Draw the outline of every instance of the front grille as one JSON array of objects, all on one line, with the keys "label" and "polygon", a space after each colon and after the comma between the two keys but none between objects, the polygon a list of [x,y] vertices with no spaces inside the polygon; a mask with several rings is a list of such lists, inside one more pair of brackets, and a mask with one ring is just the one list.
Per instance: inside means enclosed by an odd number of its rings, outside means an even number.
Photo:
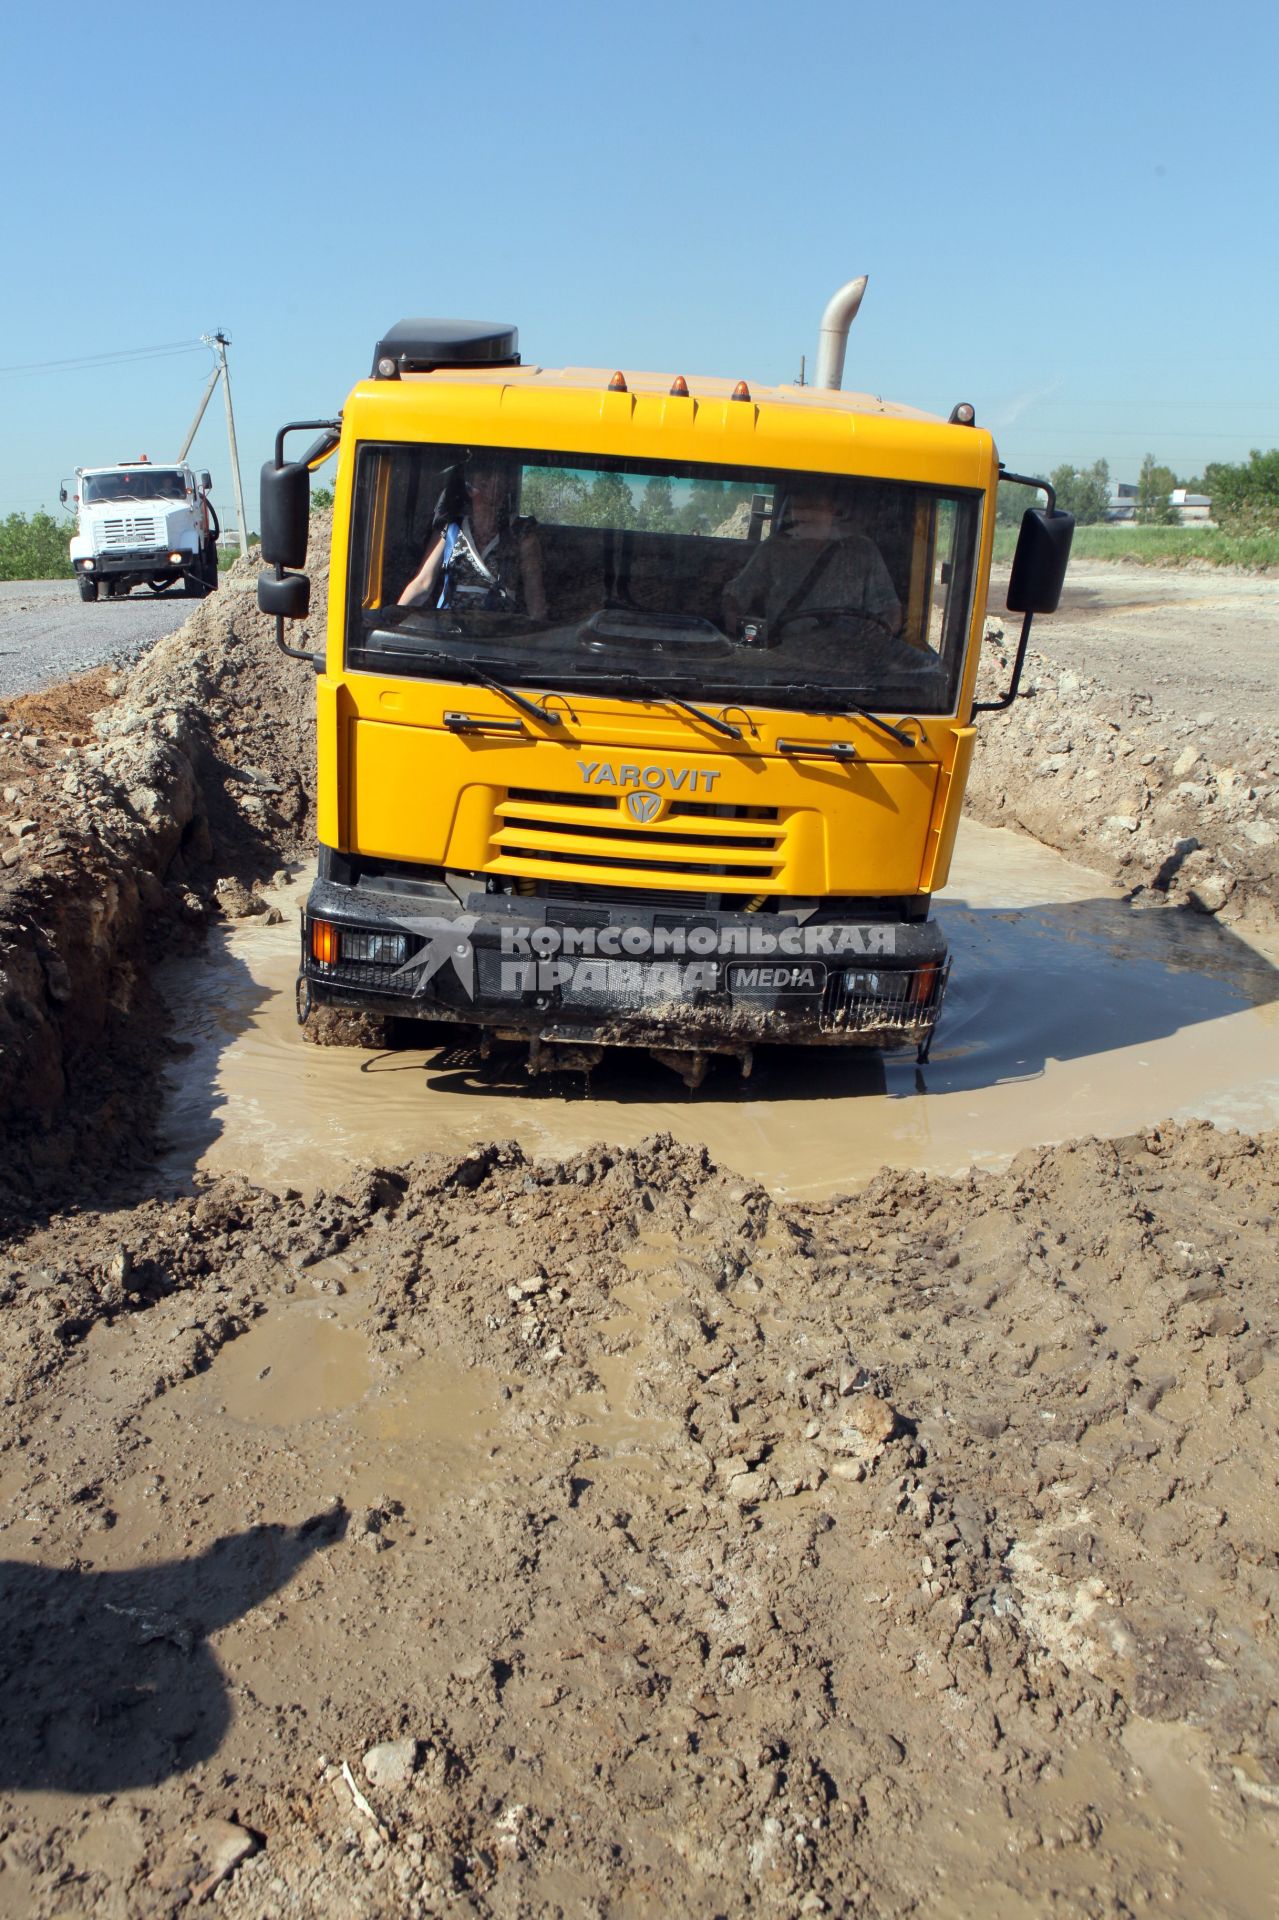
[{"label": "front grille", "polygon": [[[716,893],[635,887],[627,887],[623,899],[619,901],[616,887],[603,887],[586,883],[547,881],[538,888],[538,896],[552,902],[565,902],[579,908],[582,901],[607,901],[615,905],[634,907],[676,909],[684,913],[715,911],[720,907],[720,895]],[[609,916],[605,907],[590,909],[600,915],[599,924],[607,923]]]},{"label": "front grille", "polygon": [[164,544],[165,528],[155,516],[130,516],[107,519],[100,523],[101,539],[103,547],[157,546]]},{"label": "front grille", "polygon": [[[786,854],[787,824],[778,809],[666,797],[663,792],[632,788],[605,794],[511,788],[497,806],[488,871],[554,883],[566,865],[615,875],[613,886],[625,888],[627,898],[644,893],[653,904],[693,904],[690,896],[777,892]],[[658,804],[659,812],[652,820],[639,817],[641,802]]]},{"label": "front grille", "polygon": [[397,969],[393,966],[341,960],[334,963],[322,964],[311,961],[309,965],[316,978],[333,984],[376,989],[384,993],[409,995],[413,992],[414,976],[401,974],[397,978]]},{"label": "front grille", "polygon": [[838,1030],[855,1032],[889,1030],[906,1031],[934,1025],[939,1015],[950,968],[949,958],[942,964],[933,963],[912,969],[864,967],[832,967],[827,980],[823,1008],[823,1025]]}]

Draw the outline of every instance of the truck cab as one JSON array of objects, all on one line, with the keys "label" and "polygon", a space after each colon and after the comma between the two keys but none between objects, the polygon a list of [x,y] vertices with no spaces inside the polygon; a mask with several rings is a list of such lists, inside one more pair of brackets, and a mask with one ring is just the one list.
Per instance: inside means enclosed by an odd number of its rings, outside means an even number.
[{"label": "truck cab", "polygon": [[[188,597],[202,597],[218,585],[217,540],[220,528],[210,496],[212,477],[181,463],[153,463],[144,456],[140,461],[76,469],[73,494],[78,528],[70,543],[70,556],[81,599],[89,602],[126,595],[136,586],[145,585],[156,594],[180,583]],[[66,506],[71,491],[65,482],[60,491]]]},{"label": "truck cab", "polygon": [[[760,1042],[927,1050],[943,1003],[950,957],[929,905],[947,878],[974,738],[974,693],[1001,470],[994,443],[963,408],[947,421],[866,394],[662,373],[521,365],[512,328],[406,321],[378,343],[372,377],[358,385],[312,456],[338,448],[326,651],[317,657],[319,873],[303,916],[299,1017],[324,1004],[454,1022],[527,1047],[530,1068],[592,1066],[607,1046],[644,1046],[695,1085],[716,1053],[749,1065]],[[281,437],[263,476],[264,608],[284,618],[304,610],[305,513]],[[1063,574],[1070,527],[1051,501],[1021,558],[1022,595],[1043,608]]]}]

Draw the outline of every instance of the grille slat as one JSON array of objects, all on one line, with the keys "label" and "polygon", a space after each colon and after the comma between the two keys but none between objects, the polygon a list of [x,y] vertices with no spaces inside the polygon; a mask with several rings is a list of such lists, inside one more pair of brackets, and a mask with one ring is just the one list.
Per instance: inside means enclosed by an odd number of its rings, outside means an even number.
[{"label": "grille slat", "polygon": [[153,516],[131,516],[107,519],[100,523],[102,545],[109,547],[127,547],[163,544],[163,533],[159,521]]},{"label": "grille slat", "polygon": [[[669,797],[660,790],[630,788],[608,794],[513,788],[496,804],[490,871],[514,873],[533,879],[549,877],[567,862],[584,868],[611,869],[628,892],[665,880],[682,894],[686,884],[713,877],[731,890],[773,888],[785,863],[787,826],[778,809]],[[660,811],[653,820],[638,819],[630,810],[627,799],[641,792],[658,803]]]}]

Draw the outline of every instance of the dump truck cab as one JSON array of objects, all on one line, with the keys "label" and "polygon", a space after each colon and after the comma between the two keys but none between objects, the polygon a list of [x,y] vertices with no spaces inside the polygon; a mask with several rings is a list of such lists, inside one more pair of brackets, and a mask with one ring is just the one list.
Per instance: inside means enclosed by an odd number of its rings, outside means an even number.
[{"label": "dump truck cab", "polygon": [[[943,1001],[949,958],[929,902],[947,878],[974,736],[972,708],[1001,467],[991,437],[963,410],[948,422],[862,393],[604,368],[551,370],[517,361],[514,329],[407,321],[377,344],[372,377],[358,384],[312,458],[338,446],[326,651],[317,659],[320,869],[303,917],[300,1017],[322,1003],[457,1022],[528,1046],[529,1066],[591,1066],[606,1045],[647,1047],[695,1084],[716,1052],[749,1062],[760,1042],[927,1048]],[[305,525],[282,437],[263,477],[264,607],[285,616],[303,610]]]}]

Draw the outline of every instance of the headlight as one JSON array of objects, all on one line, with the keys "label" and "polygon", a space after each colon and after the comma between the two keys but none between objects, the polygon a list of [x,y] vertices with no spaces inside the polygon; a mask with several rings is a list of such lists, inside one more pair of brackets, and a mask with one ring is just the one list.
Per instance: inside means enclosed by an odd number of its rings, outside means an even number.
[{"label": "headlight", "polygon": [[406,957],[407,945],[404,934],[341,930],[340,935],[340,956],[343,960],[384,965],[402,965]]}]

